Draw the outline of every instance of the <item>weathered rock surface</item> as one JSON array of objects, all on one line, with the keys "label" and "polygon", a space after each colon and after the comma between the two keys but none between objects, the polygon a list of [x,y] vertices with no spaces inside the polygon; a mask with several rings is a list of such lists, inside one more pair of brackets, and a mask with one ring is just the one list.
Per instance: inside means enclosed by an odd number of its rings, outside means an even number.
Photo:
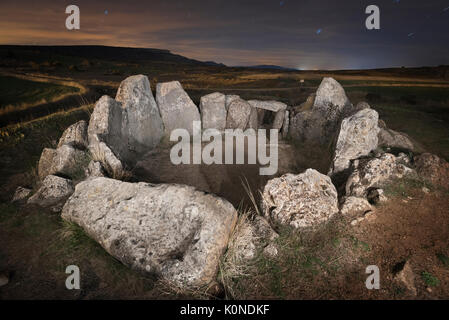
[{"label": "weathered rock surface", "polygon": [[56,154],[56,149],[46,148],[45,147],[43,151],[42,151],[40,159],[38,163],[38,175],[41,180],[42,180],[47,176],[49,175],[52,169],[53,164],[53,160]]},{"label": "weathered rock surface", "polygon": [[193,121],[200,121],[200,115],[198,109],[188,95],[183,89],[181,85],[178,81],[171,81],[173,82],[158,83],[156,89],[156,99],[165,128],[166,135],[169,136],[174,129],[187,129],[191,135],[194,134],[193,127]]},{"label": "weathered rock surface", "polygon": [[125,154],[126,144],[123,144],[121,133],[122,115],[121,104],[108,96],[103,96],[98,100],[91,116],[88,129],[89,145],[89,150],[94,160],[100,162],[110,176],[118,178],[122,176],[123,172],[123,165],[118,155]]},{"label": "weathered rock surface", "polygon": [[70,177],[78,177],[84,169],[83,166],[87,164],[87,156],[85,152],[81,150],[73,148],[70,144],[64,144],[57,149],[53,149],[45,148],[41,155],[38,166],[38,174],[41,180],[42,179],[49,175],[60,175]]},{"label": "weathered rock surface", "polygon": [[86,121],[82,120],[68,127],[63,133],[60,139],[58,144],[58,148],[64,145],[69,145],[75,148],[85,150],[88,146],[88,140],[87,131],[88,125]]},{"label": "weathered rock surface", "polygon": [[362,198],[350,196],[350,197],[346,198],[342,206],[340,211],[342,215],[346,216],[351,215],[351,216],[360,214],[364,214],[373,210],[373,208],[369,202],[364,198]]},{"label": "weathered rock surface", "polygon": [[440,186],[445,188],[449,188],[449,163],[446,161],[433,154],[427,153],[422,154],[414,157],[414,165],[416,169],[418,174],[424,179],[428,181],[437,186]]},{"label": "weathered rock surface", "polygon": [[64,203],[67,199],[74,191],[74,189],[72,181],[67,179],[52,175],[48,175],[43,181],[41,186],[38,190],[33,196],[28,199],[28,204],[35,204],[44,207],[49,207],[52,211],[56,212],[60,211]]},{"label": "weathered rock surface", "polygon": [[225,98],[225,106],[227,111],[228,109],[230,104],[234,101],[240,99],[240,96],[236,95],[226,95]]},{"label": "weathered rock surface", "polygon": [[377,188],[373,188],[368,190],[367,197],[368,202],[375,205],[380,203],[388,201],[388,198],[385,196],[384,191],[385,190]]},{"label": "weathered rock surface", "polygon": [[217,92],[201,97],[200,103],[200,107],[202,120],[202,126],[203,130],[208,129],[215,129],[223,131],[226,127],[227,110],[225,104],[226,96],[223,94]]},{"label": "weathered rock surface", "polygon": [[2,287],[8,284],[9,282],[9,275],[5,272],[0,272],[0,287]]},{"label": "weathered rock surface", "polygon": [[282,136],[285,140],[288,136],[289,128],[289,122],[290,112],[286,110],[285,112],[283,125],[282,126]]},{"label": "weathered rock surface", "polygon": [[121,102],[123,114],[122,116],[121,131],[122,139],[127,151],[120,155],[124,161],[134,163],[140,155],[141,156],[159,144],[164,134],[164,127],[159,109],[153,96],[148,78],[143,75],[135,75],[127,78],[121,82],[116,95],[116,101]]},{"label": "weathered rock surface", "polygon": [[252,108],[251,111],[249,119],[247,126],[247,130],[248,128],[257,130],[259,126],[258,114],[258,110],[260,110],[256,108]]},{"label": "weathered rock surface", "polygon": [[32,191],[31,189],[26,188],[19,186],[16,190],[11,201],[12,202],[14,203],[23,202],[28,198]]},{"label": "weathered rock surface", "polygon": [[304,173],[296,175],[292,174],[287,174],[281,177],[270,180],[265,186],[262,198],[262,206],[265,216],[270,217],[273,221],[292,226],[296,228],[312,227],[329,220],[334,214],[338,213],[338,203],[337,192],[329,177],[321,174],[317,171],[313,169],[308,169]]},{"label": "weathered rock surface", "polygon": [[415,276],[410,263],[409,261],[403,261],[394,267],[398,270],[394,270],[395,272],[393,280],[402,286],[406,289],[408,294],[415,296],[417,295],[417,290],[415,284]]},{"label": "weathered rock surface", "polygon": [[100,162],[92,160],[91,160],[87,168],[86,169],[85,176],[88,177],[104,177],[105,175],[105,173],[103,167],[102,167]]},{"label": "weathered rock surface", "polygon": [[378,114],[374,109],[366,108],[359,111],[355,114],[347,118],[342,121],[334,153],[334,159],[329,174],[332,175],[344,171],[350,167],[351,161],[367,155],[373,150],[377,148],[378,142],[378,134],[379,130],[378,125]]},{"label": "weathered rock surface", "polygon": [[251,105],[242,99],[239,98],[234,100],[229,104],[228,109],[226,128],[229,129],[240,129],[245,130],[249,121],[252,109]]},{"label": "weathered rock surface", "polygon": [[392,154],[385,153],[378,158],[365,159],[361,160],[355,160],[353,163],[352,173],[348,179],[346,185],[346,196],[366,197],[369,190],[380,188],[390,181],[397,178],[401,178],[407,175],[414,175],[414,170],[406,166]]},{"label": "weathered rock surface", "polygon": [[416,151],[417,149],[409,136],[404,133],[399,132],[386,128],[380,128],[378,135],[378,141],[379,147],[390,148],[396,148],[408,150],[412,151]]},{"label": "weathered rock surface", "polygon": [[154,185],[143,183],[129,183],[106,178],[94,178],[78,184],[75,192],[65,204],[62,214],[63,219],[73,222],[79,225],[108,252],[126,265],[141,271],[155,273],[179,285],[194,286],[206,285],[215,279],[220,257],[225,249],[237,218],[237,212],[229,202],[215,196],[198,191],[191,187],[180,185]]},{"label": "weathered rock surface", "polygon": [[267,101],[253,100],[249,100],[248,102],[252,107],[266,110],[277,113],[277,112],[281,111],[285,111],[287,109],[287,105],[281,102],[275,101]]},{"label": "weathered rock surface", "polygon": [[314,98],[314,103],[311,109],[304,110],[296,114],[291,120],[291,136],[295,139],[304,142],[320,143],[324,144],[334,140],[342,120],[354,113],[355,109],[348,99],[342,86],[332,78],[324,78],[319,87]]}]

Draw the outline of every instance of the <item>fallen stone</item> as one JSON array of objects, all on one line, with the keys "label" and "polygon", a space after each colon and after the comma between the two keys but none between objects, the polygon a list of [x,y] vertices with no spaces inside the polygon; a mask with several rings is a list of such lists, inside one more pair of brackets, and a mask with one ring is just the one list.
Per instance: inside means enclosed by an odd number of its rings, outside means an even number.
[{"label": "fallen stone", "polygon": [[92,160],[91,160],[87,168],[86,169],[85,176],[88,177],[104,177],[105,175],[105,173],[103,167],[102,167],[100,162]]},{"label": "fallen stone", "polygon": [[287,105],[281,102],[275,101],[267,101],[253,100],[249,100],[248,102],[252,107],[266,110],[277,113],[277,112],[281,111],[285,111],[287,109]]},{"label": "fallen stone", "polygon": [[367,155],[373,150],[377,148],[378,140],[378,114],[374,109],[366,108],[359,111],[355,114],[347,118],[342,121],[334,153],[334,159],[329,174],[332,175],[346,170],[350,167],[351,161]]},{"label": "fallen stone", "polygon": [[427,153],[422,154],[414,157],[414,165],[419,176],[436,186],[440,186],[444,188],[449,188],[449,164],[446,160],[442,159],[437,156],[433,154]]},{"label": "fallen stone", "polygon": [[357,197],[351,197],[353,196],[346,198],[342,206],[340,211],[342,215],[346,216],[349,215],[353,216],[361,214],[365,214],[368,212],[373,211],[373,207],[371,205],[366,199]]},{"label": "fallen stone", "polygon": [[109,253],[127,266],[140,271],[158,274],[180,286],[197,287],[205,286],[215,279],[220,258],[226,247],[237,218],[237,212],[229,202],[210,194],[206,194],[188,186],[163,184],[155,185],[144,183],[129,183],[102,177],[83,181],[77,185],[75,192],[66,203],[62,212],[62,218],[79,225]]},{"label": "fallen stone", "polygon": [[404,133],[399,132],[386,128],[382,128],[380,125],[380,129],[378,135],[378,143],[379,147],[388,148],[395,148],[413,151],[417,151],[417,149],[409,136]]},{"label": "fallen stone", "polygon": [[223,94],[217,92],[201,97],[200,105],[202,125],[203,130],[208,129],[216,129],[222,132],[226,127],[227,110],[225,104],[226,96]]},{"label": "fallen stone", "polygon": [[185,129],[192,135],[194,134],[193,121],[200,121],[200,115],[198,109],[188,95],[183,89],[181,85],[178,81],[171,81],[173,82],[158,83],[156,89],[156,99],[165,128],[165,132],[167,136],[170,136],[171,132],[176,129]]},{"label": "fallen stone", "polygon": [[329,177],[321,174],[317,171],[313,169],[308,169],[304,173],[296,175],[292,174],[286,174],[281,177],[272,179],[266,185],[262,197],[262,206],[265,217],[270,217],[273,221],[296,228],[313,227],[329,220],[334,214],[338,213],[338,203],[337,192]]},{"label": "fallen stone", "polygon": [[30,195],[32,191],[31,189],[26,188],[19,186],[16,190],[11,201],[13,203],[17,203],[24,202]]},{"label": "fallen stone", "polygon": [[69,145],[75,148],[85,150],[88,146],[88,138],[87,131],[88,125],[86,121],[82,120],[68,127],[63,133],[60,139],[58,144],[58,148],[64,145]]},{"label": "fallen stone", "polygon": [[42,207],[46,207],[50,208],[54,212],[59,212],[67,198],[74,192],[73,184],[71,180],[66,179],[56,176],[48,175],[43,181],[41,186],[35,194],[28,199],[27,204],[34,204],[38,205]]},{"label": "fallen stone", "polygon": [[411,176],[416,174],[414,170],[400,163],[394,155],[386,153],[377,158],[359,160],[354,160],[352,168],[352,172],[347,181],[346,186],[346,196],[366,197],[369,190],[382,188],[386,184],[394,179],[401,178],[405,176]]}]

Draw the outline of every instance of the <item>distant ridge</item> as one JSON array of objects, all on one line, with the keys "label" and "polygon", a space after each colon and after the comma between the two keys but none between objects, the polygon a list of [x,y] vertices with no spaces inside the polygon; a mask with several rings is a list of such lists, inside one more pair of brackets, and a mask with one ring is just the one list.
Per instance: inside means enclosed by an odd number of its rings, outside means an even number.
[{"label": "distant ridge", "polygon": [[39,54],[52,55],[59,55],[79,57],[89,59],[97,59],[113,61],[133,61],[137,62],[144,61],[151,61],[174,62],[192,65],[192,64],[212,66],[225,66],[224,64],[220,64],[212,61],[203,62],[198,60],[192,59],[177,54],[173,54],[171,51],[164,49],[144,48],[119,47],[96,45],[52,46],[17,45],[16,45],[0,45],[0,49],[7,50],[19,50],[23,52],[27,52]]},{"label": "distant ridge", "polygon": [[299,71],[299,70],[294,68],[290,68],[274,65],[256,65],[254,66],[240,66],[238,67],[244,68],[261,69],[282,70],[280,71]]}]

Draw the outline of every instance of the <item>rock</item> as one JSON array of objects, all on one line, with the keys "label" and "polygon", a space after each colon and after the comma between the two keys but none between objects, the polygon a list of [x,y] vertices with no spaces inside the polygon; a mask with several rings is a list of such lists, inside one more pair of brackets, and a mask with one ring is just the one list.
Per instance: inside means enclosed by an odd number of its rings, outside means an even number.
[{"label": "rock", "polygon": [[278,254],[278,249],[274,243],[270,244],[264,248],[263,253],[266,256],[272,258],[276,257]]},{"label": "rock", "polygon": [[315,99],[316,95],[317,94],[313,93],[308,96],[307,100],[298,106],[294,107],[294,111],[295,113],[311,110],[314,104]]},{"label": "rock", "polygon": [[223,94],[217,92],[201,97],[200,105],[202,125],[203,130],[208,129],[216,129],[222,132],[226,127],[227,110],[225,106],[225,102],[226,98],[224,94]]},{"label": "rock", "polygon": [[371,205],[367,200],[363,198],[355,197],[351,196],[351,197],[346,198],[342,206],[340,211],[342,215],[350,215],[352,216],[360,214],[364,214],[368,212],[373,211],[373,207]]},{"label": "rock", "polygon": [[370,106],[367,102],[363,101],[361,102],[360,102],[356,105],[355,110],[358,111],[366,109],[370,109],[371,108]]},{"label": "rock", "polygon": [[383,128],[379,125],[380,129],[378,135],[378,143],[379,147],[388,148],[395,148],[413,151],[417,151],[417,149],[409,136],[404,133],[398,132],[387,128]]},{"label": "rock", "polygon": [[277,248],[273,241],[279,236],[271,227],[267,220],[261,216],[257,216],[252,220],[246,217],[242,217],[239,221],[232,237],[229,243],[229,247],[228,251],[233,254],[232,260],[240,262],[249,262],[257,257],[258,252],[263,251],[269,246],[267,253],[277,255]]},{"label": "rock", "polygon": [[86,169],[85,176],[88,177],[104,177],[105,175],[105,173],[103,167],[102,168],[101,163],[93,160],[91,160],[87,168]]},{"label": "rock", "polygon": [[91,116],[88,129],[89,146],[89,150],[94,160],[99,161],[111,177],[120,178],[123,174],[123,165],[118,155],[127,153],[124,149],[128,145],[123,143],[121,133],[122,117],[121,104],[107,96],[103,96],[98,101]]},{"label": "rock", "polygon": [[42,180],[47,176],[49,175],[52,170],[53,164],[53,160],[56,154],[57,153],[55,149],[46,148],[42,151],[38,166],[38,175],[41,180]]},{"label": "rock", "polygon": [[270,180],[266,185],[262,197],[262,206],[265,217],[271,217],[273,221],[292,226],[296,228],[313,227],[321,223],[328,221],[334,214],[338,213],[338,203],[337,192],[329,177],[321,174],[317,171],[313,169],[308,169],[304,173],[296,175],[292,174],[286,174],[281,177]]},{"label": "rock", "polygon": [[433,154],[427,153],[422,154],[414,157],[414,165],[419,176],[428,181],[434,185],[443,187],[444,188],[449,188],[449,164],[446,160],[442,159],[437,156]]},{"label": "rock", "polygon": [[410,263],[409,261],[405,261],[396,265],[393,269],[394,277],[394,281],[403,286],[407,290],[408,294],[412,294],[410,295],[415,296],[417,295],[417,291],[415,285],[415,276]]},{"label": "rock", "polygon": [[301,142],[326,144],[334,140],[340,126],[340,121],[354,113],[355,109],[348,99],[342,86],[332,78],[324,78],[319,87],[315,96],[313,106],[309,109],[305,109],[294,116],[291,120],[291,137]]},{"label": "rock", "polygon": [[257,110],[258,118],[258,127],[262,127],[264,123],[264,119],[266,111],[267,110],[256,108],[255,109]]},{"label": "rock", "polygon": [[225,106],[227,111],[229,109],[229,105],[234,101],[240,99],[240,96],[236,95],[226,95],[225,98]]},{"label": "rock", "polygon": [[359,111],[355,114],[347,118],[342,121],[334,153],[334,156],[329,175],[332,175],[347,170],[350,166],[351,161],[367,155],[373,150],[377,148],[378,140],[378,114],[374,109],[366,108]]},{"label": "rock", "polygon": [[88,125],[86,121],[82,120],[68,127],[63,133],[60,139],[58,144],[58,148],[64,145],[68,145],[78,149],[85,150],[88,146],[88,140],[87,131]]},{"label": "rock", "polygon": [[88,162],[88,158],[87,154],[83,151],[76,149],[69,145],[64,144],[56,150],[56,153],[53,159],[53,162],[49,174],[52,175],[60,175],[72,178],[79,178],[83,173],[86,166]]},{"label": "rock", "polygon": [[284,123],[285,112],[286,112],[285,110],[281,110],[281,111],[276,112],[271,129],[273,129],[280,130],[282,127]]},{"label": "rock", "polygon": [[133,163],[141,156],[158,145],[164,134],[164,127],[158,106],[153,96],[148,78],[143,75],[135,75],[127,78],[121,82],[116,95],[116,101],[121,102],[122,106],[122,119],[121,128],[122,142],[127,147],[125,152],[120,153],[121,159],[126,162]]},{"label": "rock", "polygon": [[384,189],[374,188],[368,191],[367,196],[368,202],[374,205],[388,201],[388,199],[384,194]]},{"label": "rock", "polygon": [[251,108],[251,111],[249,119],[247,126],[247,129],[252,129],[257,130],[259,126],[258,113],[257,108]]},{"label": "rock", "polygon": [[13,197],[11,202],[16,203],[22,202],[26,200],[28,198],[32,191],[31,189],[26,188],[19,186],[16,190]]},{"label": "rock", "polygon": [[0,272],[0,287],[2,287],[8,284],[9,282],[9,275],[5,272]]},{"label": "rock", "polygon": [[282,126],[282,135],[283,139],[286,139],[288,137],[289,127],[289,115],[291,114],[286,109],[284,117],[284,122]]},{"label": "rock", "polygon": [[429,189],[425,187],[422,188],[423,193],[427,193],[426,194],[430,193],[430,189]]},{"label": "rock", "polygon": [[236,99],[229,104],[227,118],[226,129],[240,129],[245,130],[249,121],[252,109],[251,105],[245,101],[239,98],[240,99]]},{"label": "rock", "polygon": [[255,108],[262,109],[277,113],[277,112],[281,111],[285,111],[287,109],[287,105],[281,102],[275,101],[267,101],[253,100],[249,100],[248,102],[251,106]]},{"label": "rock", "polygon": [[381,155],[381,157],[354,161],[353,166],[353,170],[346,183],[346,196],[366,197],[369,190],[375,188],[380,188],[389,182],[394,179],[401,178],[407,175],[414,175],[414,170],[400,163],[394,155],[386,153]]},{"label": "rock", "polygon": [[176,129],[186,129],[192,135],[194,134],[193,129],[193,121],[200,121],[200,115],[198,109],[188,95],[183,89],[181,85],[178,81],[171,81],[173,82],[159,83],[157,84],[156,93],[156,99],[165,128],[166,135],[170,136],[171,132]]},{"label": "rock", "polygon": [[66,203],[62,212],[62,218],[79,225],[109,253],[127,266],[140,271],[158,274],[180,286],[198,287],[209,284],[215,279],[220,258],[226,247],[237,218],[237,212],[230,203],[211,194],[206,194],[188,186],[163,184],[155,185],[144,183],[129,183],[102,177],[83,181],[77,185],[75,192]]},{"label": "rock", "polygon": [[44,207],[49,207],[52,211],[56,212],[60,211],[65,201],[74,191],[74,189],[72,181],[67,179],[52,175],[48,175],[43,181],[41,186],[38,190],[33,196],[28,199],[28,204],[35,204]]}]

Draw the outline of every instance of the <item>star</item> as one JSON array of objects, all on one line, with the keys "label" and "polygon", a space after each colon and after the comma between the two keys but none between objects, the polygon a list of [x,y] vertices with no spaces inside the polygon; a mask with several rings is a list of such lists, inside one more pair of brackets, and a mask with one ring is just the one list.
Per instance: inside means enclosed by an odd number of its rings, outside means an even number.
[{"label": "star", "polygon": [[316,33],[317,35],[321,34],[322,30],[321,28],[317,30]]},{"label": "star", "polygon": [[408,37],[410,37],[414,36],[414,33],[410,33],[409,32]]},{"label": "star", "polygon": [[105,15],[108,15],[108,11],[107,8],[104,12]]},{"label": "star", "polygon": [[280,1],[279,5],[280,3],[280,6],[283,6],[285,3],[285,1],[281,0],[283,1]]}]

